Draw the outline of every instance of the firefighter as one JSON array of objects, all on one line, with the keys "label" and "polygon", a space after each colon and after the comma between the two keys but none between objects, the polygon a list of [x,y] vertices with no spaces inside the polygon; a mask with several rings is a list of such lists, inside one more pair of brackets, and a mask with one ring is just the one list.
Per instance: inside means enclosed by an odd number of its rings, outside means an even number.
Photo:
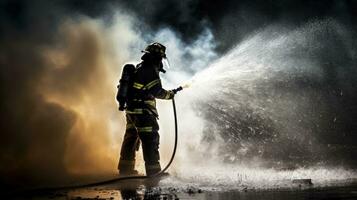
[{"label": "firefighter", "polygon": [[166,47],[159,43],[152,43],[146,47],[141,58],[142,62],[135,67],[135,71],[132,76],[132,81],[128,90],[128,94],[126,110],[126,130],[120,153],[120,158],[118,166],[119,174],[122,175],[133,175],[138,173],[134,168],[135,164],[135,154],[141,143],[144,157],[146,174],[151,175],[161,171],[159,151],[159,126],[157,121],[158,117],[156,106],[156,98],[161,99],[171,99],[175,96],[175,91],[162,89],[162,86],[159,73],[165,71],[163,68],[162,60],[167,58],[165,53]]}]

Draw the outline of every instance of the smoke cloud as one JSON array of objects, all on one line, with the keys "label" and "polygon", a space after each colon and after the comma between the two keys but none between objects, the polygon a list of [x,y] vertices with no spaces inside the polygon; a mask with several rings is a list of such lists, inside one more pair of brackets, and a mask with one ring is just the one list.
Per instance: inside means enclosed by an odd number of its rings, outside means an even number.
[{"label": "smoke cloud", "polygon": [[[125,127],[123,116],[118,113],[115,98],[116,87],[122,64],[129,59],[129,45],[136,39],[130,27],[126,27],[129,17],[114,17],[120,21],[126,21],[120,29],[119,35],[111,35],[113,26],[106,25],[103,20],[97,20],[78,14],[64,17],[62,7],[43,2],[35,2],[31,6],[24,2],[6,3],[8,17],[19,12],[13,21],[3,21],[1,28],[2,33],[0,50],[1,76],[1,91],[2,95],[1,106],[2,113],[1,122],[2,135],[0,159],[2,164],[0,168],[1,177],[1,183],[10,186],[44,185],[71,182],[71,177],[87,175],[112,174],[116,171],[121,134]],[[117,53],[112,44],[114,40],[120,42],[121,52]],[[47,13],[47,9],[54,9],[54,17]],[[39,10],[42,15],[38,15]]]},{"label": "smoke cloud", "polygon": [[[1,125],[3,136],[1,151],[1,162],[7,165],[1,165],[2,183],[11,186],[43,185],[65,183],[71,182],[76,177],[110,176],[117,173],[116,168],[121,141],[125,128],[125,119],[123,113],[119,113],[115,99],[116,87],[123,64],[130,61],[134,63],[138,62],[141,55],[140,51],[151,41],[160,41],[168,47],[168,55],[177,67],[172,69],[172,77],[181,76],[172,83],[169,76],[163,81],[168,86],[187,79],[190,73],[205,67],[206,63],[216,56],[212,51],[214,47],[212,34],[207,29],[189,46],[185,45],[174,32],[167,28],[145,34],[145,29],[138,31],[141,23],[133,17],[116,10],[111,17],[110,23],[102,19],[95,19],[82,15],[69,16],[61,19],[48,34],[36,31],[27,37],[20,33],[13,35],[7,34],[2,39],[1,56],[1,77],[3,98],[1,102],[1,106],[3,111]],[[184,68],[188,69],[187,73],[179,73]],[[169,148],[168,144],[162,145],[162,149]],[[169,153],[163,153],[164,158],[169,155]],[[195,58],[202,57],[201,61]]]},{"label": "smoke cloud", "polygon": [[101,32],[97,23],[86,19],[75,22],[68,20],[61,25],[50,44],[40,44],[36,41],[23,39],[15,41],[7,39],[2,47],[3,56],[2,63],[2,89],[5,93],[2,103],[3,116],[1,125],[3,132],[1,155],[1,163],[7,163],[1,166],[1,174],[11,181],[23,183],[23,179],[33,182],[53,181],[67,177],[62,175],[79,173],[87,173],[95,168],[105,172],[106,168],[104,163],[113,162],[113,156],[109,156],[108,151],[112,151],[112,146],[109,140],[109,128],[107,120],[103,120],[102,115],[111,116],[108,112],[108,105],[115,105],[111,98],[114,94],[114,87],[108,83],[105,69],[105,65],[109,65],[110,59],[106,59],[104,55],[104,41],[100,39]]}]

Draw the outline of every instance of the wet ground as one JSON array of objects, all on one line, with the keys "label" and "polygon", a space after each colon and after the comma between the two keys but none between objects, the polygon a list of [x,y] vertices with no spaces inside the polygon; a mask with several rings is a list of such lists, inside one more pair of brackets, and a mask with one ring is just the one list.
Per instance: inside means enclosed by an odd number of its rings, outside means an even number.
[{"label": "wet ground", "polygon": [[241,189],[215,188],[202,188],[189,185],[183,185],[179,187],[172,187],[163,185],[157,181],[133,181],[133,180],[110,184],[102,186],[86,188],[66,190],[41,191],[22,193],[14,193],[1,199],[32,199],[45,200],[52,199],[56,200],[73,199],[109,199],[113,200],[122,199],[160,199],[164,200],[175,199],[197,199],[201,200],[220,199],[226,200],[235,199],[253,200],[257,199],[278,200],[284,200],[291,199],[295,200],[306,199],[344,199],[353,200],[357,199],[357,180],[346,181],[345,183],[337,183],[333,185],[323,187],[314,185],[313,180],[305,179],[291,180],[291,187],[287,188],[257,189],[253,188],[241,187]]}]

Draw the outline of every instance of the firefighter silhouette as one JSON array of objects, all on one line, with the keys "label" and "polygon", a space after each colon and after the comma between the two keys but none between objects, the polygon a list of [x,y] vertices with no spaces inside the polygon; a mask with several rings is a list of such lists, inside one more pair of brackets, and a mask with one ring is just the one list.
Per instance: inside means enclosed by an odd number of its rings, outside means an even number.
[{"label": "firefighter silhouette", "polygon": [[156,98],[161,99],[171,99],[175,96],[175,91],[163,89],[159,73],[165,72],[162,61],[167,58],[165,53],[166,47],[159,43],[152,43],[143,50],[142,62],[135,66],[130,64],[124,66],[121,79],[118,88],[117,100],[119,101],[119,110],[125,110],[126,114],[126,130],[121,149],[118,167],[120,175],[129,175],[138,174],[134,168],[135,164],[135,156],[136,152],[139,148],[141,142],[147,175],[152,175],[161,171],[159,149],[159,126],[157,121],[158,117],[156,106]]}]

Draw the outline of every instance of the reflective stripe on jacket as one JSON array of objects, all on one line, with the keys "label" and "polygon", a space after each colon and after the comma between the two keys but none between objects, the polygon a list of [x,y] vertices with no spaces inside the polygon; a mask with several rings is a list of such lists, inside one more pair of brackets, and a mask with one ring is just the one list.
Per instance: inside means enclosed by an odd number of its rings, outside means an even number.
[{"label": "reflective stripe on jacket", "polygon": [[137,65],[136,70],[134,77],[132,89],[129,99],[128,107],[126,112],[129,114],[152,114],[157,116],[156,102],[155,98],[164,99],[171,99],[174,95],[172,91],[168,91],[162,88],[161,80],[158,73],[155,69],[155,67],[148,64],[144,62]]}]

